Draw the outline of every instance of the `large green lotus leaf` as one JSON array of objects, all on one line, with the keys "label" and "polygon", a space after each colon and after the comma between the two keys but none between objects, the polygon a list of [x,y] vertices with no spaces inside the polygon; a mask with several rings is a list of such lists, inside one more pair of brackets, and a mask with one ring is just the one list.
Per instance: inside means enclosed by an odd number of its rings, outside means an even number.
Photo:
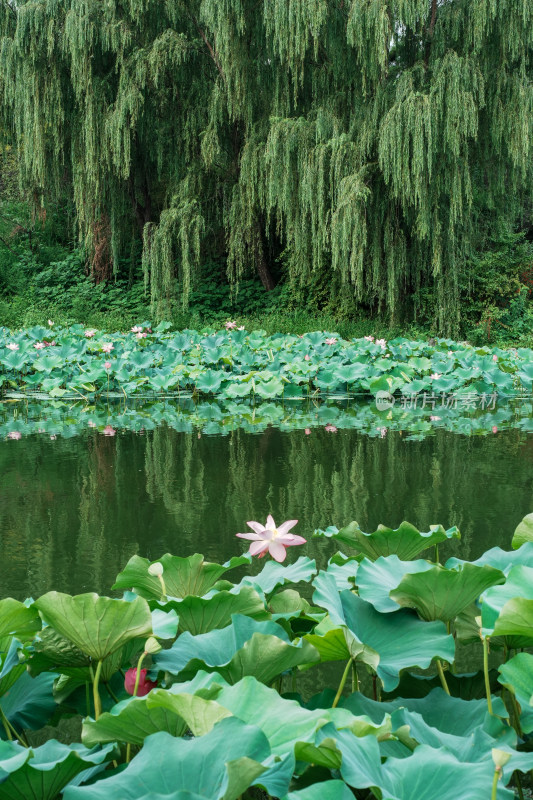
[{"label": "large green lotus leaf", "polygon": [[[491,758],[476,764],[460,762],[454,755],[443,748],[436,749],[425,745],[420,745],[409,758],[389,758],[381,768],[368,775],[364,773],[358,760],[358,755],[342,742],[337,742],[343,754],[342,776],[347,783],[355,788],[374,785],[380,790],[383,800],[455,800],[487,800],[491,795],[491,789],[494,772],[494,765]],[[499,786],[498,791],[498,800],[512,800],[514,793]]]},{"label": "large green lotus leaf", "polygon": [[313,632],[305,635],[305,639],[317,649],[321,662],[340,661],[345,661],[349,658],[368,664],[375,670],[379,662],[379,655],[371,648],[363,643],[341,622],[333,620],[328,614],[315,628]]},{"label": "large green lotus leaf", "polygon": [[531,642],[533,639],[533,599],[527,599],[520,597],[515,597],[505,603],[495,624],[493,632],[495,636],[518,637],[524,637]]},{"label": "large green lotus leaf", "polygon": [[501,571],[489,566],[481,567],[466,563],[451,571],[439,565],[433,567],[428,571],[405,575],[396,589],[390,591],[390,597],[401,606],[416,609],[421,618],[428,621],[432,620],[451,621],[485,591],[488,587],[505,582],[505,577]]},{"label": "large green lotus leaf", "polygon": [[358,640],[379,654],[379,663],[376,670],[387,692],[398,684],[400,670],[415,666],[427,668],[435,657],[452,663],[454,659],[455,647],[453,637],[447,634],[444,624],[440,621],[426,622],[414,617],[407,609],[388,614],[381,614],[372,605],[348,590],[338,593],[331,577],[322,572],[314,582],[317,589],[313,597],[315,603],[327,609],[333,621],[345,626]]},{"label": "large green lotus leaf", "polygon": [[392,529],[380,524],[374,533],[366,533],[361,530],[357,522],[353,522],[337,532],[320,531],[318,535],[326,535],[345,545],[353,547],[371,560],[375,560],[381,556],[396,555],[402,560],[411,560],[424,550],[452,538],[460,538],[460,533],[456,527],[446,530],[440,525],[430,526],[430,532],[421,532],[408,522],[402,522],[398,529]]},{"label": "large green lotus leaf", "polygon": [[[481,611],[483,635],[488,636],[496,633],[496,625],[505,605],[514,598],[524,598],[528,600],[533,600],[533,567],[518,565],[511,569],[504,584],[487,589],[481,597]],[[521,635],[533,636],[533,631],[529,630]]]},{"label": "large green lotus leaf", "polygon": [[58,632],[95,660],[103,660],[132,639],[150,635],[152,628],[152,618],[147,602],[139,596],[132,602],[104,597],[91,593],[73,596],[57,592],[49,592],[37,600],[34,605],[40,611],[43,618]]},{"label": "large green lotus leaf", "polygon": [[241,585],[249,585],[258,587],[266,596],[270,595],[279,587],[288,583],[295,584],[299,582],[308,582],[312,576],[316,573],[316,564],[315,560],[301,555],[293,564],[285,566],[273,560],[267,562],[260,573],[255,576],[247,576],[241,581]]},{"label": "large green lotus leaf", "polygon": [[169,649],[160,652],[154,659],[155,668],[183,678],[190,677],[200,670],[215,671],[222,675],[229,683],[233,684],[246,675],[254,675],[260,682],[269,683],[278,675],[286,670],[303,663],[311,663],[319,660],[319,655],[315,648],[307,642],[292,643],[283,629],[275,621],[260,622],[241,615],[233,615],[231,626],[195,636],[187,632],[183,633]]},{"label": "large green lotus leaf", "polygon": [[137,800],[153,794],[173,800],[179,792],[188,792],[205,800],[236,800],[266,768],[261,764],[270,754],[267,738],[256,726],[247,725],[234,716],[222,720],[205,736],[188,740],[173,737],[164,731],[147,737],[141,750],[123,771],[108,778],[104,778],[90,786],[66,788],[63,796],[64,800]]},{"label": "large green lotus leaf", "polygon": [[179,632],[187,631],[194,635],[206,633],[212,630],[223,628],[230,624],[232,615],[240,614],[257,619],[266,619],[270,616],[261,598],[255,589],[251,586],[242,586],[239,592],[221,591],[215,592],[206,598],[190,595],[182,599],[173,598],[164,603],[157,601],[149,601],[152,609],[158,607],[167,611],[173,609],[179,616]]},{"label": "large green lotus leaf", "polygon": [[514,693],[522,709],[520,722],[523,732],[530,734],[533,730],[533,655],[526,653],[519,653],[506,663],[498,667],[499,675],[498,680],[501,684]]},{"label": "large green lotus leaf", "polygon": [[83,724],[82,737],[84,744],[90,747],[100,743],[118,741],[141,745],[147,736],[160,731],[165,731],[176,737],[182,736],[189,728],[195,736],[200,736],[212,729],[215,723],[231,713],[215,702],[193,694],[183,693],[172,693],[155,689],[143,698],[129,698],[117,704],[108,712],[101,715],[97,721],[86,719]]},{"label": "large green lotus leaf", "polygon": [[466,562],[462,559],[452,558],[448,559],[445,564],[446,568],[452,569],[460,564],[469,563],[479,566],[490,565],[500,570],[507,575],[513,566],[518,565],[533,567],[533,541],[522,544],[518,550],[506,551],[498,547],[491,548],[487,551],[479,558],[471,562]]},{"label": "large green lotus leaf", "polygon": [[160,563],[164,567],[163,575],[167,595],[172,597],[183,598],[189,595],[204,596],[228,570],[250,562],[246,555],[241,558],[233,559],[230,565],[221,565],[204,561],[203,555],[195,554],[186,558],[165,554],[156,562],[151,562],[147,559],[135,555],[128,562],[124,570],[120,572],[112,589],[132,589],[138,594],[147,599],[161,599],[162,591],[161,583],[157,577],[149,574],[148,569],[152,563]]},{"label": "large green lotus leaf", "polygon": [[328,780],[312,784],[303,789],[288,793],[283,800],[353,800],[354,795],[342,780]]},{"label": "large green lotus leaf", "polygon": [[515,530],[513,536],[511,545],[513,549],[517,549],[528,543],[533,543],[533,512],[523,518]]},{"label": "large green lotus leaf", "polygon": [[0,741],[0,797],[4,800],[55,800],[66,785],[79,773],[86,769],[107,761],[113,749],[113,744],[97,750],[89,750],[80,744],[64,745],[55,740],[50,740],[40,747],[26,749],[14,742]]},{"label": "large green lotus leaf", "polygon": [[19,656],[19,652],[22,648],[22,643],[16,639],[11,637],[7,637],[1,645],[3,652],[0,652],[0,698],[4,695],[13,684],[26,670],[25,664],[20,662]]},{"label": "large green lotus leaf", "polygon": [[13,635],[22,641],[33,638],[36,632],[41,629],[41,620],[38,613],[34,607],[27,607],[22,603],[11,598],[6,598],[0,601],[0,638]]},{"label": "large green lotus leaf", "polygon": [[362,557],[358,556],[347,557],[340,553],[336,553],[328,562],[326,573],[332,574],[335,579],[338,590],[351,589],[355,588],[356,578],[360,561]]},{"label": "large green lotus leaf", "polygon": [[421,559],[413,561],[401,561],[395,554],[384,557],[380,557],[374,561],[365,558],[361,561],[357,574],[358,593],[363,599],[370,603],[379,611],[385,613],[397,611],[400,605],[388,595],[391,591],[399,586],[404,576],[408,574],[429,571],[433,566],[430,562]]},{"label": "large green lotus leaf", "polygon": [[1,700],[2,711],[17,730],[25,729],[38,730],[48,722],[54,713],[57,707],[53,694],[53,686],[57,675],[53,673],[44,673],[34,678],[25,670],[4,695]]}]

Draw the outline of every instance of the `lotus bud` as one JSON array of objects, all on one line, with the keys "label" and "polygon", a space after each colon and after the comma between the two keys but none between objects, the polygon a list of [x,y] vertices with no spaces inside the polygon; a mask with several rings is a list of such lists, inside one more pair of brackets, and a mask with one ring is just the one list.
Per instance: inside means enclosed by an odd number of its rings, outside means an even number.
[{"label": "lotus bud", "polygon": [[492,758],[494,763],[497,770],[501,770],[501,768],[507,764],[511,757],[511,753],[496,748],[492,748]]},{"label": "lotus bud", "polygon": [[159,652],[162,648],[159,642],[153,637],[149,637],[145,643],[144,652],[148,653],[153,655]]},{"label": "lotus bud", "polygon": [[160,562],[156,562],[156,563],[151,564],[148,569],[148,573],[153,576],[158,577],[162,576],[164,570],[163,566]]}]

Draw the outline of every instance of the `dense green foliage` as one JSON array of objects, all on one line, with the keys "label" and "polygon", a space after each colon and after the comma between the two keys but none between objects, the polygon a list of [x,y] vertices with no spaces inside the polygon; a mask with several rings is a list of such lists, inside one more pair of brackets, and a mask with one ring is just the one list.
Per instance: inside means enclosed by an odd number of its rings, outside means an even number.
[{"label": "dense green foliage", "polygon": [[171,3],[158,0],[68,0],[5,0],[0,5],[0,131],[16,146],[22,184],[38,209],[57,201],[74,208],[69,235],[80,238],[93,280],[117,277],[132,286],[143,262],[154,314],[160,319],[189,298],[204,264],[216,264],[221,285],[227,272],[233,283],[258,274],[266,289],[280,281],[288,291],[280,306],[333,310],[339,316],[380,313],[395,322],[416,318],[435,333],[456,334],[482,322],[481,337],[528,326],[527,292],[531,278],[531,245],[519,236],[530,235],[533,10],[528,0],[330,0],[199,0]]},{"label": "dense green foliage", "polygon": [[161,322],[153,331],[148,321],[135,325],[128,334],[109,334],[77,325],[67,328],[57,327],[51,319],[47,328],[38,326],[15,333],[0,327],[0,387],[29,393],[46,393],[52,397],[69,397],[89,399],[112,395],[121,397],[187,392],[202,396],[219,395],[225,400],[251,397],[255,399],[348,397],[356,393],[399,395],[406,401],[419,395],[425,404],[457,405],[463,399],[485,410],[499,395],[512,396],[531,393],[533,382],[533,351],[527,347],[510,350],[479,348],[447,339],[434,340],[431,344],[399,337],[389,341],[368,336],[363,339],[342,340],[337,334],[317,331],[300,336],[276,334],[268,336],[265,331],[257,330],[249,333],[233,321],[226,322],[226,330],[168,332],[171,323]]},{"label": "dense green foliage", "polygon": [[[250,567],[250,553],[222,564],[206,562],[202,555],[163,556],[157,562],[134,555],[117,577],[112,589],[125,592],[120,599],[92,593],[71,595],[53,591],[23,603],[8,597],[0,600],[0,791],[6,800],[108,800],[142,800],[155,797],[233,800],[263,796],[297,800],[340,800],[380,798],[391,800],[454,800],[461,795],[472,800],[513,800],[512,782],[519,786],[533,764],[527,741],[533,727],[532,655],[520,651],[533,645],[533,517],[531,513],[516,527],[510,552],[495,546],[473,562],[452,558],[440,564],[438,548],[461,536],[457,529],[434,525],[424,533],[405,521],[395,530],[382,525],[368,534],[355,523],[314,533],[343,545],[322,570],[306,555],[285,566],[270,560],[260,571]],[[302,676],[315,673],[320,670],[322,691],[309,698],[301,693]],[[296,521],[273,528],[250,522],[259,539],[269,531],[281,542]],[[463,674],[460,667],[465,651],[474,652],[478,672]],[[52,736],[70,729],[70,743],[62,743]]]}]

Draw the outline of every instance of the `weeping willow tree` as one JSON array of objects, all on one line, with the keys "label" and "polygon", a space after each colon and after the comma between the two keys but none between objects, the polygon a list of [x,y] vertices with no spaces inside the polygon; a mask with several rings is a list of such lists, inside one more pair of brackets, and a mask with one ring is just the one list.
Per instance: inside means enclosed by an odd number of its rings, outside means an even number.
[{"label": "weeping willow tree", "polygon": [[20,182],[42,203],[68,185],[72,188],[80,235],[89,253],[104,252],[110,266],[142,237],[143,263],[156,315],[164,315],[179,290],[184,302],[207,252],[223,253],[232,282],[253,270],[266,288],[273,288],[271,253],[279,255],[283,279],[303,290],[319,283],[329,297],[343,298],[350,308],[366,307],[397,319],[428,288],[437,299],[439,331],[452,333],[459,327],[459,277],[478,242],[480,228],[514,223],[531,203],[533,4],[528,0],[0,0],[0,114],[20,150]]}]

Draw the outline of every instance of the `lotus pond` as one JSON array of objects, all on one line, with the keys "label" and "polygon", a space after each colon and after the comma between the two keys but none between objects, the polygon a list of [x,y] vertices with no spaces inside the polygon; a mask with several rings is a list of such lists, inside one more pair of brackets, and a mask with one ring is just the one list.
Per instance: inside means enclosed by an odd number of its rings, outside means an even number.
[{"label": "lotus pond", "polygon": [[342,341],[333,333],[275,338],[233,330],[175,334],[145,324],[130,333],[111,336],[78,328],[0,333],[0,366],[4,397],[0,405],[0,650],[0,800],[39,800],[259,800],[268,796],[290,800],[490,800],[527,796],[532,785],[533,743],[533,417],[531,398],[532,351],[487,351],[442,340],[435,343]]}]

